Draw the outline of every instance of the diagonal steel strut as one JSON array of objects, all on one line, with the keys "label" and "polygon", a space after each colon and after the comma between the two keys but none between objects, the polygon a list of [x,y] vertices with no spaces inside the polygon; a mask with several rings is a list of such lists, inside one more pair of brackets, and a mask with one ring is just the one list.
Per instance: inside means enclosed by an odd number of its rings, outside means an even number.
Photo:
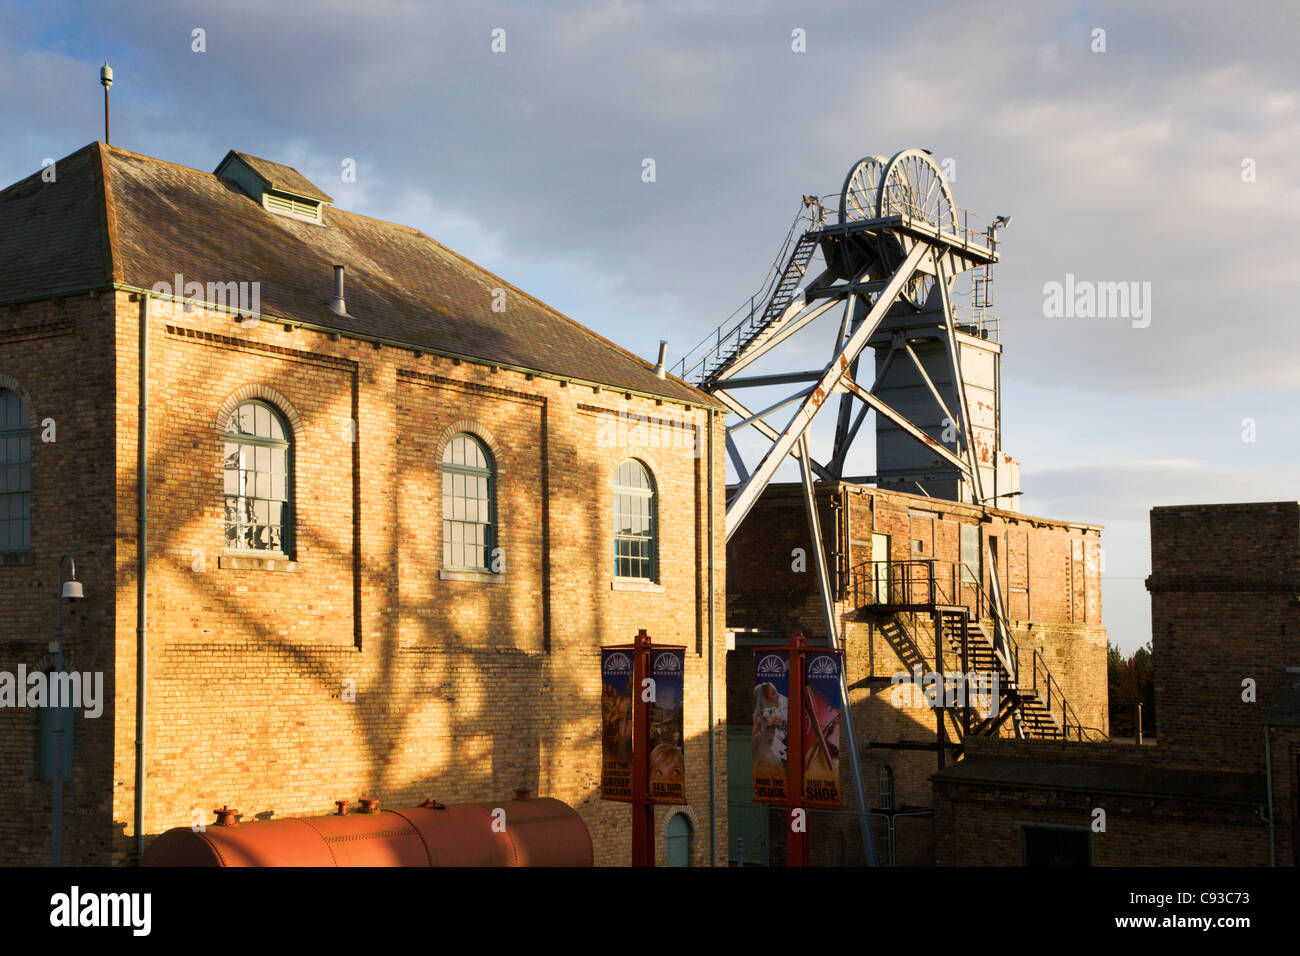
[{"label": "diagonal steel strut", "polygon": [[[812,392],[804,401],[751,476],[728,502],[726,517],[726,538],[730,539],[800,438],[807,430],[826,399],[835,392],[853,360],[859,355],[908,280],[912,277],[922,260],[931,250],[927,244],[918,241],[891,277],[868,313],[833,359]],[[852,309],[855,296],[849,295],[848,308]]]}]

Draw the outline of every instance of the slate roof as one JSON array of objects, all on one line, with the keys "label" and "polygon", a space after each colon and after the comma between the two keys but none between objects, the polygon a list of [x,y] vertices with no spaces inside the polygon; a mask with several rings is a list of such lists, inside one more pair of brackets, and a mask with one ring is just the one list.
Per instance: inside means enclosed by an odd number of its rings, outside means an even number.
[{"label": "slate roof", "polygon": [[[57,163],[57,182],[45,183],[38,173],[0,192],[0,303],[101,288],[113,282],[146,290],[181,273],[187,282],[260,282],[261,315],[491,363],[529,370],[698,405],[720,406],[717,400],[674,377],[658,378],[649,362],[621,348],[413,228],[327,207],[321,225],[270,212],[231,183],[214,175],[94,142]],[[347,316],[338,316],[329,309],[335,263],[345,265]],[[505,311],[492,311],[495,289],[505,289]]]}]

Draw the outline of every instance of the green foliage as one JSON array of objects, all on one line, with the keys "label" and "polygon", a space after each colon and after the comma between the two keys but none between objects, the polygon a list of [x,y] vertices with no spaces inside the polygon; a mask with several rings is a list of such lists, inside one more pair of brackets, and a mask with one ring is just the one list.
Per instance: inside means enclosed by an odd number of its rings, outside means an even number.
[{"label": "green foliage", "polygon": [[1140,701],[1142,708],[1143,738],[1147,739],[1156,736],[1156,722],[1153,651],[1149,642],[1126,660],[1114,644],[1108,646],[1107,660],[1110,731],[1112,737],[1132,737],[1135,733],[1136,706]]}]

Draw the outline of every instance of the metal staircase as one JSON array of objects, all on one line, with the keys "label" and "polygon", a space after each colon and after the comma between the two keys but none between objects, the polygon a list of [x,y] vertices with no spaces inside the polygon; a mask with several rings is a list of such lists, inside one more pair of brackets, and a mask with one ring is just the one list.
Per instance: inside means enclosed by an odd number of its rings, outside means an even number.
[{"label": "metal staircase", "polygon": [[[1024,668],[1020,650],[1006,622],[974,574],[960,565],[933,561],[902,562],[865,562],[849,571],[845,596],[860,612],[880,618],[880,630],[907,668],[921,663],[937,672],[962,676],[955,678],[962,691],[958,706],[944,706],[957,741],[961,742],[970,736],[994,736],[1010,718],[1020,736],[1041,739],[1097,739],[1105,735],[1082,724],[1040,652],[1036,648]],[[976,688],[969,679],[973,673],[997,678],[998,700],[982,714],[975,701]],[[907,615],[926,614],[935,622],[940,640],[923,639],[905,624]],[[974,593],[970,605],[959,600],[960,587]],[[985,628],[980,612],[987,612],[994,633]]]},{"label": "metal staircase", "polygon": [[[696,345],[674,366],[673,373],[696,386],[707,389],[737,356],[762,339],[773,334],[800,309],[789,310],[791,305],[803,300],[796,295],[805,277],[811,259],[818,247],[820,233],[813,229],[799,231],[798,227],[809,220],[802,212],[795,220],[764,286],[749,300],[747,311],[734,323],[725,322],[716,329],[714,334]],[[778,271],[777,266],[783,259],[785,265]]]}]

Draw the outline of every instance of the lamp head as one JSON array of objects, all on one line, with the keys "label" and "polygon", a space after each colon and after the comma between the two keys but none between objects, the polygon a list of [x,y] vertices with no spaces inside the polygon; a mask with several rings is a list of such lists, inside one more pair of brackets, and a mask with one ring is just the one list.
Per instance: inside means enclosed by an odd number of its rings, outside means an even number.
[{"label": "lamp head", "polygon": [[70,580],[63,583],[61,597],[65,599],[78,600],[84,598],[84,591],[81,583],[74,580]]}]

